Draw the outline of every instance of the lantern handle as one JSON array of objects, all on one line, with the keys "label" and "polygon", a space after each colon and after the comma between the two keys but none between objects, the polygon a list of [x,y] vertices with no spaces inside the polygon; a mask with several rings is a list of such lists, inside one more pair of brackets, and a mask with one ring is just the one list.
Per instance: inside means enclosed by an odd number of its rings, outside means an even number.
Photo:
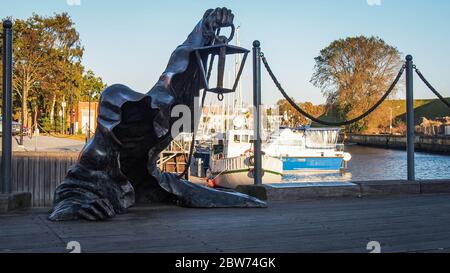
[{"label": "lantern handle", "polygon": [[[235,28],[234,24],[231,24],[230,27],[231,27],[231,31],[230,35],[225,42],[227,44],[232,41],[233,37],[234,39],[235,32]],[[219,28],[216,34],[215,39],[217,41],[221,41],[219,34],[220,36],[220,28]]]}]

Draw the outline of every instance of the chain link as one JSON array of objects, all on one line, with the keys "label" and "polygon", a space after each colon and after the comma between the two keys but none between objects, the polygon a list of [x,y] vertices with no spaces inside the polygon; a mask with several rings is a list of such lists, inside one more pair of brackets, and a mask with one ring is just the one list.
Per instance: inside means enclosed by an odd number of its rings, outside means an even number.
[{"label": "chain link", "polygon": [[283,96],[291,105],[295,109],[304,116],[317,123],[328,126],[344,126],[352,124],[357,122],[361,120],[369,115],[382,104],[384,100],[388,97],[395,87],[399,81],[406,67],[403,65],[399,72],[394,81],[389,88],[376,104],[375,104],[367,111],[363,114],[353,119],[345,121],[339,122],[330,122],[319,119],[306,112],[291,99],[284,90],[274,74],[269,65],[266,58],[263,53],[261,57],[264,65],[272,80]]},{"label": "chain link", "polygon": [[413,67],[419,77],[424,83],[446,106],[450,108],[450,103],[435,89],[423,75],[418,68],[414,65]]}]

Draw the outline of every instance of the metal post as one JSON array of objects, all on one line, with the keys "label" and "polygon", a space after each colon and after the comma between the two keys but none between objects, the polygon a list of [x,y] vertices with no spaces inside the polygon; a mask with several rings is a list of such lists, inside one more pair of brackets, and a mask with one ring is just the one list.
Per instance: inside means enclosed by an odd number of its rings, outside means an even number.
[{"label": "metal post", "polygon": [[11,171],[12,149],[12,88],[13,66],[12,60],[13,56],[13,23],[9,20],[5,20],[3,23],[3,50],[2,54],[3,64],[3,79],[2,88],[3,92],[2,97],[2,155],[1,169],[2,187],[2,192],[6,194],[11,193]]},{"label": "metal post", "polygon": [[414,145],[415,139],[414,132],[415,128],[414,117],[414,107],[413,84],[413,58],[410,54],[406,58],[406,91],[407,125],[407,177],[408,181],[415,181]]},{"label": "metal post", "polygon": [[262,157],[261,146],[262,142],[261,137],[261,118],[260,114],[261,102],[261,55],[260,42],[256,40],[253,43],[253,87],[254,121],[254,185],[262,185]]}]

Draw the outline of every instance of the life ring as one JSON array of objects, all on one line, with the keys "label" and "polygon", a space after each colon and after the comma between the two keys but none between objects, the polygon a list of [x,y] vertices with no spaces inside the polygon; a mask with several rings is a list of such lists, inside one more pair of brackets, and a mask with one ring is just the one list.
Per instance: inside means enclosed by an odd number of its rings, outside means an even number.
[{"label": "life ring", "polygon": [[350,161],[352,157],[350,153],[344,153],[343,158],[344,161],[346,162]]}]

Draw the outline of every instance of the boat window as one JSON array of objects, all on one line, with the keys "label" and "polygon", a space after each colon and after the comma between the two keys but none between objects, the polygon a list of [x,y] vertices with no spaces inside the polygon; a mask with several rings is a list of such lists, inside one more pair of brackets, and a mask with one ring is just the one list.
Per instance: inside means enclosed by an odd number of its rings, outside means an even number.
[{"label": "boat window", "polygon": [[249,135],[242,135],[242,137],[241,141],[244,143],[248,143],[249,141]]},{"label": "boat window", "polygon": [[234,135],[234,142],[236,143],[240,143],[240,135]]}]

